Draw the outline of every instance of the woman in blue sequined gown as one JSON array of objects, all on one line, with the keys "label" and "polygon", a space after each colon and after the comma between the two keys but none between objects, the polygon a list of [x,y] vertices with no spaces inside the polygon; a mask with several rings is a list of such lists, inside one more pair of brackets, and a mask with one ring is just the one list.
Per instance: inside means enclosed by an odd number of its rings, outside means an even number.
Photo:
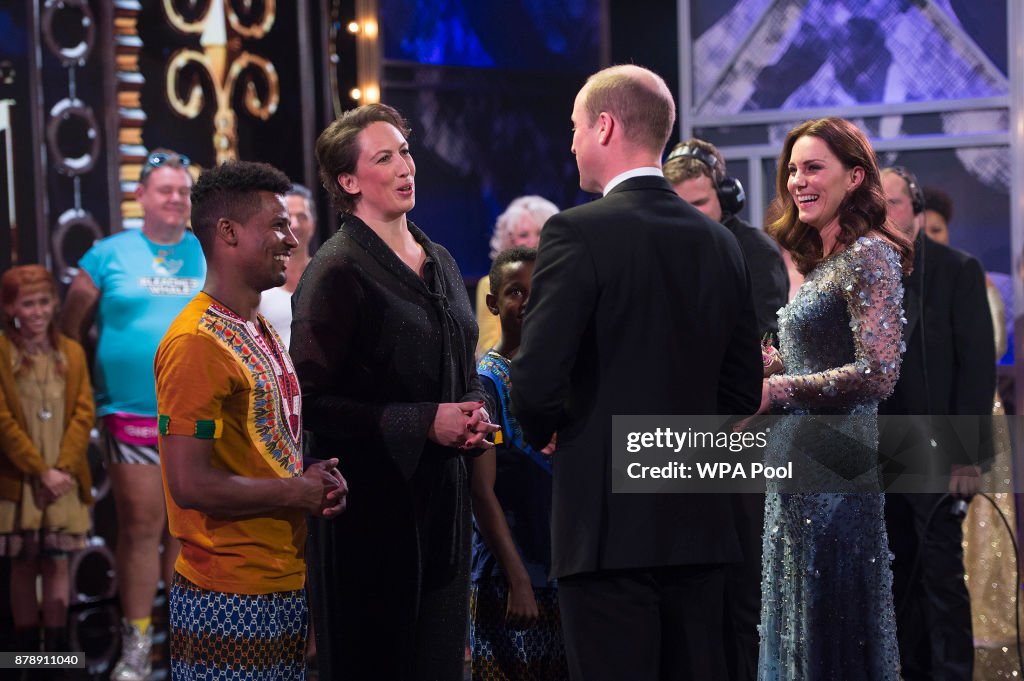
[{"label": "woman in blue sequined gown", "polygon": [[[814,493],[783,493],[770,486],[766,496],[759,679],[897,681],[899,667],[887,539],[883,517],[883,497],[876,482],[877,404],[890,393],[898,377],[902,342],[902,275],[910,260],[910,244],[886,219],[886,209],[873,151],[863,134],[846,120],[831,118],[805,122],[789,133],[780,160],[774,214],[779,216],[767,229],[789,252],[806,279],[795,298],[780,311],[780,350],[786,370],[765,380],[762,409],[775,414],[794,414],[800,417],[780,419],[772,430],[765,456],[769,464],[793,460],[804,484],[814,479]],[[831,415],[827,429],[810,415]]]}]

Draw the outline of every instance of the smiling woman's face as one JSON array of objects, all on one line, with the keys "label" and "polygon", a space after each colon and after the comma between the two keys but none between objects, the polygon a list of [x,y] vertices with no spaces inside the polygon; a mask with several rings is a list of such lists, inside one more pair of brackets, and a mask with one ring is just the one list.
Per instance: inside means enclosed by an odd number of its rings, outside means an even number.
[{"label": "smiling woman's face", "polygon": [[789,174],[787,188],[797,207],[800,220],[820,230],[833,221],[837,215],[840,205],[848,193],[859,184],[862,174],[846,168],[824,140],[817,137],[804,135],[794,143],[788,164]]}]

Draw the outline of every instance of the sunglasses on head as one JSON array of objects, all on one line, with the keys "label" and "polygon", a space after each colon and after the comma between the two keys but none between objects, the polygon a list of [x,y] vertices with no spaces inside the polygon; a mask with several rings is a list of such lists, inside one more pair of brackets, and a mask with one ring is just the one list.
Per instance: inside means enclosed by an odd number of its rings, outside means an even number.
[{"label": "sunglasses on head", "polygon": [[144,180],[153,170],[165,166],[186,168],[190,166],[191,160],[184,154],[160,152],[152,152],[147,157],[140,175],[140,181]]}]

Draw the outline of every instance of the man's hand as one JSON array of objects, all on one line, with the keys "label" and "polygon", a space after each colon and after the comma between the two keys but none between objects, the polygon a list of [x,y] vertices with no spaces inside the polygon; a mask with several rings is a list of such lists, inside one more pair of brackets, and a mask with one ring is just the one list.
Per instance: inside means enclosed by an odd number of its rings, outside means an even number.
[{"label": "man's hand", "polygon": [[949,488],[949,493],[953,498],[969,499],[979,492],[980,486],[981,469],[976,465],[953,464],[951,468]]},{"label": "man's hand", "polygon": [[347,508],[347,499],[348,489],[347,482],[337,468],[331,469],[331,474],[337,483],[337,487],[329,492],[326,497],[327,501],[333,503],[333,505],[324,507],[322,512],[324,517],[330,518],[340,514]]},{"label": "man's hand", "polygon": [[312,515],[328,518],[332,518],[344,511],[346,507],[348,490],[346,482],[337,469],[338,459],[334,458],[318,462],[307,467],[303,475],[298,479],[303,485],[302,501],[304,510]]}]

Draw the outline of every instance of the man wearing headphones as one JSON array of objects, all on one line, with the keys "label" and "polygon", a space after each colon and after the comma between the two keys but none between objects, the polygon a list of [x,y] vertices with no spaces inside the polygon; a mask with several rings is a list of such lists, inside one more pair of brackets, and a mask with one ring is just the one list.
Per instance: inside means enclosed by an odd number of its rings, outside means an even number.
[{"label": "man wearing headphones", "polygon": [[727,176],[725,160],[715,146],[703,140],[693,138],[675,145],[663,165],[663,172],[677,194],[706,215],[729,229],[738,240],[749,270],[758,326],[761,332],[770,331],[774,334],[778,330],[777,311],[787,303],[789,286],[788,274],[777,245],[760,229],[756,228],[737,217],[745,203],[745,193],[739,180]]},{"label": "man wearing headphones", "polygon": [[[932,458],[951,474],[947,493],[886,493],[886,524],[893,553],[894,593],[903,679],[910,681],[921,679],[971,681],[974,655],[969,596],[964,581],[961,523],[970,497],[978,491],[978,461],[984,460],[992,439],[985,436],[986,419],[982,419],[977,445],[960,448],[956,432],[939,432],[942,422],[932,421],[929,433],[907,436],[913,429],[882,429],[879,445],[884,457],[919,446],[932,447]],[[882,170],[882,183],[888,205],[888,218],[914,241],[914,270],[904,278],[905,348],[899,380],[891,397],[879,406],[880,415],[990,415],[996,375],[993,330],[987,299],[983,268],[975,258],[927,238],[921,228],[924,196],[914,175],[900,166]]]},{"label": "man wearing headphones", "polygon": [[[663,173],[678,195],[709,217],[725,226],[737,238],[750,275],[753,299],[759,331],[775,334],[778,330],[777,311],[787,303],[789,278],[777,245],[762,231],[741,220],[737,215],[745,204],[745,193],[739,181],[726,175],[726,162],[714,145],[696,138],[675,145],[663,165]],[[724,640],[728,655],[730,679],[734,681],[753,681],[757,675],[759,638],[762,536],[765,497],[758,494],[738,494],[733,496],[733,507],[744,557],[743,562],[726,567],[725,629]]]}]

